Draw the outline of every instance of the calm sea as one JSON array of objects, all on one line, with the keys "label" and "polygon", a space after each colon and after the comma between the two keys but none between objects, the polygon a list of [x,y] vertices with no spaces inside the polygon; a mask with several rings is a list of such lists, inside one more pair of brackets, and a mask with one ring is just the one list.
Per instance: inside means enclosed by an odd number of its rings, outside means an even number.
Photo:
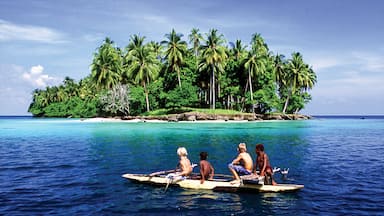
[{"label": "calm sea", "polygon": [[[301,121],[279,121],[235,123],[147,123],[88,122],[72,119],[36,119],[28,117],[0,117],[0,215],[154,215],[353,215],[384,215],[384,116],[349,117],[333,116],[319,116],[313,120]],[[255,156],[254,149],[255,143],[263,143],[274,167],[289,168],[288,179],[284,180],[276,174],[276,181],[282,183],[305,184],[305,189],[294,193],[227,193],[169,188],[158,187],[133,183],[122,178],[123,173],[147,173],[175,168],[178,160],[176,153],[177,147],[184,146],[188,149],[190,159],[197,164],[199,151],[207,151],[216,173],[229,174],[227,165],[236,155],[236,147],[239,142],[246,142],[251,153]]]}]

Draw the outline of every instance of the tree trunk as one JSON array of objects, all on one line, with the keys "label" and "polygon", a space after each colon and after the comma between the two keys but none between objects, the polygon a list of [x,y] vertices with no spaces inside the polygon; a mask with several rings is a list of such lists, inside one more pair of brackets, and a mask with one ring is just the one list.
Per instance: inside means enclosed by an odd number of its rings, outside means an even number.
[{"label": "tree trunk", "polygon": [[208,91],[208,87],[205,91],[204,89],[204,98],[205,100],[204,99],[205,104],[209,104]]},{"label": "tree trunk", "polygon": [[180,72],[179,69],[177,69],[178,81],[180,89],[182,89],[181,84]]},{"label": "tree trunk", "polygon": [[288,104],[290,96],[290,95],[289,93],[285,102],[284,107],[282,112],[284,113],[282,114],[285,114]]},{"label": "tree trunk", "polygon": [[212,109],[215,109],[215,78],[214,69],[214,65],[212,65]]},{"label": "tree trunk", "polygon": [[230,101],[231,97],[229,94],[227,97],[227,109],[229,110],[231,107],[231,102]]},{"label": "tree trunk", "polygon": [[251,70],[249,70],[249,83],[250,93],[252,104],[253,102],[253,92],[252,88],[251,75]]},{"label": "tree trunk", "polygon": [[244,91],[244,95],[241,99],[240,101],[241,105],[241,111],[243,112],[244,111],[245,101],[246,98],[245,95],[248,88],[249,83],[249,79],[246,83],[246,85]]},{"label": "tree trunk", "polygon": [[212,108],[212,77],[210,74],[209,92],[209,106],[211,110]]},{"label": "tree trunk", "polygon": [[151,111],[150,110],[149,101],[148,90],[147,90],[145,82],[144,83],[144,87],[146,99],[146,102],[147,112]]}]

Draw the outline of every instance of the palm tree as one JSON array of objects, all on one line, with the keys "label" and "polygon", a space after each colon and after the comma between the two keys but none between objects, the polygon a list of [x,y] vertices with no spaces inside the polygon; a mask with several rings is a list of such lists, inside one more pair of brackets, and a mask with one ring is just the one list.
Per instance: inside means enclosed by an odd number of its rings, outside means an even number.
[{"label": "palm tree", "polygon": [[49,105],[51,101],[50,100],[51,97],[49,92],[49,88],[47,86],[46,90],[42,90],[39,94],[38,100],[38,104],[43,108]]},{"label": "palm tree", "polygon": [[234,57],[236,61],[240,61],[240,60],[244,55],[246,51],[246,46],[243,46],[242,41],[237,39],[235,43],[231,42],[229,43],[231,47],[231,50],[232,54]]},{"label": "palm tree", "polygon": [[217,30],[212,28],[207,36],[206,44],[202,46],[202,58],[199,67],[200,71],[210,71],[210,93],[211,105],[212,109],[215,109],[215,74],[221,71],[224,71],[225,61],[227,57],[226,50],[223,44],[225,41],[222,34],[218,35]]},{"label": "palm tree", "polygon": [[292,59],[289,60],[287,66],[289,74],[286,77],[286,82],[288,89],[288,94],[284,105],[283,112],[284,113],[285,113],[288,106],[289,100],[290,98],[297,90],[304,91],[308,90],[312,88],[316,82],[316,75],[312,69],[308,65],[304,63],[302,56],[299,52],[294,52],[292,55]]},{"label": "palm tree", "polygon": [[58,102],[61,102],[68,99],[67,93],[66,92],[64,86],[60,85],[58,88],[57,93],[57,98]]},{"label": "palm tree", "polygon": [[80,79],[79,86],[79,94],[80,98],[85,99],[85,98],[91,100],[97,97],[97,91],[95,90],[95,86],[90,77],[88,76],[81,80]]},{"label": "palm tree", "polygon": [[252,83],[252,79],[257,78],[264,73],[267,62],[266,47],[264,46],[264,42],[260,35],[261,34],[255,34],[253,37],[252,43],[252,47],[247,56],[244,60],[244,66],[245,68],[248,72],[248,82],[250,91],[250,95],[252,103],[253,103],[253,94]]},{"label": "palm tree", "polygon": [[134,82],[143,86],[145,92],[146,100],[147,111],[150,112],[149,95],[147,87],[149,82],[157,78],[160,68],[159,64],[161,64],[157,58],[155,53],[149,44],[136,47],[132,50],[128,56],[128,61],[129,59],[130,64],[128,68],[128,77],[134,80]]},{"label": "palm tree", "polygon": [[176,33],[174,29],[172,29],[171,33],[165,35],[168,40],[164,41],[162,41],[162,44],[164,44],[166,48],[165,52],[165,56],[168,62],[168,66],[171,70],[173,72],[177,72],[178,78],[179,87],[181,88],[181,78],[180,80],[181,67],[184,63],[184,56],[186,55],[187,49],[187,44],[186,42],[181,40],[182,34],[180,34]]},{"label": "palm tree", "polygon": [[142,47],[144,44],[145,37],[144,36],[142,37],[136,34],[135,34],[131,36],[130,42],[126,48],[126,49],[128,53],[136,49],[137,48]]},{"label": "palm tree", "polygon": [[313,88],[313,87],[317,81],[317,77],[315,71],[314,73],[313,69],[307,65],[307,67],[309,67],[307,73],[303,74],[301,78],[299,79],[301,80],[300,84],[301,90],[306,91],[307,91]]},{"label": "palm tree", "polygon": [[74,79],[71,78],[67,76],[64,80],[63,83],[65,92],[68,97],[77,96],[78,94],[78,86]]},{"label": "palm tree", "polygon": [[276,82],[279,86],[279,87],[284,85],[285,84],[285,80],[284,78],[286,75],[286,63],[284,59],[284,55],[278,54],[277,54],[274,59],[274,77]]},{"label": "palm tree", "polygon": [[92,74],[91,75],[92,79],[96,84],[97,87],[102,89],[105,88],[110,88],[119,83],[121,77],[122,65],[121,57],[118,52],[116,48],[113,47],[113,42],[108,38],[106,38],[103,44],[99,48],[97,53],[95,53],[93,61],[91,66],[91,70]]},{"label": "palm tree", "polygon": [[162,57],[162,52],[163,52],[161,44],[159,42],[151,41],[149,44],[152,49],[155,53],[158,60],[161,61]]},{"label": "palm tree", "polygon": [[193,52],[196,59],[199,54],[199,52],[198,52],[200,45],[200,43],[203,39],[203,37],[201,33],[200,33],[198,28],[194,28],[191,30],[191,34],[189,36],[189,41],[193,46]]}]

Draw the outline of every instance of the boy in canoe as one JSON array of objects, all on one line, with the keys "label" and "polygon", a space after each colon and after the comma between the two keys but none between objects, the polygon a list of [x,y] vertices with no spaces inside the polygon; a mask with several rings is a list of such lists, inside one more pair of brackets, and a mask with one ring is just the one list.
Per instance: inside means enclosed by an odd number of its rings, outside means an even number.
[{"label": "boy in canoe", "polygon": [[212,165],[207,161],[208,153],[206,152],[201,152],[200,155],[200,164],[199,162],[200,168],[200,172],[201,178],[200,183],[203,184],[205,180],[210,179],[208,180],[212,180],[214,175],[214,169]]},{"label": "boy in canoe", "polygon": [[268,184],[276,185],[276,183],[273,179],[273,173],[268,156],[264,151],[264,147],[263,144],[257,144],[255,150],[255,151],[257,155],[256,164],[254,169],[254,173],[256,174],[256,170],[259,169],[259,175],[261,176],[265,176],[266,178],[266,182],[270,183]]},{"label": "boy in canoe", "polygon": [[253,161],[250,154],[247,152],[246,145],[245,143],[240,143],[237,149],[239,153],[238,155],[228,166],[229,169],[233,175],[235,179],[234,183],[240,182],[240,178],[239,175],[248,175],[252,174],[253,166]]},{"label": "boy in canoe", "polygon": [[188,154],[186,148],[184,147],[180,147],[177,149],[177,153],[180,159],[179,162],[178,167],[180,170],[179,174],[178,172],[177,174],[180,176],[189,176],[192,172],[192,166],[190,161],[187,157]]}]

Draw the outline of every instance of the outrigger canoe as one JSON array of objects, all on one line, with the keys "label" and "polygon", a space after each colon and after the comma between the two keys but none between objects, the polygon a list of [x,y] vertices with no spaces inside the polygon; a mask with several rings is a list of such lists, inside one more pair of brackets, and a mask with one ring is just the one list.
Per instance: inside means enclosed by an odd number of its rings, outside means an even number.
[{"label": "outrigger canoe", "polygon": [[188,179],[190,178],[182,179],[171,179],[165,175],[155,175],[157,176],[142,174],[125,174],[121,176],[134,182],[150,184],[162,186],[175,186],[183,188],[192,189],[201,189],[218,191],[239,192],[243,191],[244,192],[256,191],[257,192],[291,192],[299,190],[305,187],[303,185],[289,184],[265,185],[259,178],[253,179],[242,179],[240,182],[234,183],[228,178],[225,179],[219,178],[211,180],[207,180],[202,184],[200,183],[200,179]]}]

